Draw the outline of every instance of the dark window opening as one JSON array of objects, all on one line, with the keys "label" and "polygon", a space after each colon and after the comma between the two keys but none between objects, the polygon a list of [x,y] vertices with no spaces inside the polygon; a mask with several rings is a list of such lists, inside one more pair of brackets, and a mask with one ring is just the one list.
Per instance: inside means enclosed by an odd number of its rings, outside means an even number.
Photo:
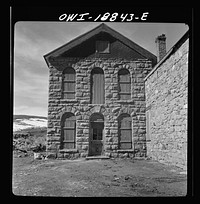
[{"label": "dark window opening", "polygon": [[129,71],[126,69],[121,69],[118,73],[118,81],[119,95],[119,99],[122,100],[130,100],[131,98],[131,80]]},{"label": "dark window opening", "polygon": [[107,41],[96,41],[96,52],[101,53],[110,53],[110,43]]},{"label": "dark window opening", "polygon": [[76,140],[75,142],[76,136],[76,119],[73,113],[67,113],[62,117],[61,126],[62,131],[61,136],[61,149],[74,149],[76,146]]},{"label": "dark window opening", "polygon": [[105,99],[104,88],[105,90],[104,83],[104,73],[102,69],[100,68],[94,68],[91,73],[91,104],[104,104],[105,100],[104,97]]},{"label": "dark window opening", "polygon": [[132,149],[132,122],[131,118],[129,114],[122,114],[119,118],[119,149]]},{"label": "dark window opening", "polygon": [[68,99],[75,99],[75,95],[76,79],[76,74],[74,69],[72,68],[66,68],[63,73],[63,88],[62,90],[63,98]]}]

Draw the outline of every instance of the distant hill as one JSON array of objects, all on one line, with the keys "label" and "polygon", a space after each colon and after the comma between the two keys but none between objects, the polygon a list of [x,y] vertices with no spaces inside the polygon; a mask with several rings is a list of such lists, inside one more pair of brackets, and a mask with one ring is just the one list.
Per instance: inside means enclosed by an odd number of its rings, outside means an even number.
[{"label": "distant hill", "polygon": [[24,130],[32,128],[46,128],[47,126],[47,117],[40,116],[24,115],[13,115],[13,132]]},{"label": "distant hill", "polygon": [[13,115],[13,120],[18,119],[23,119],[36,118],[47,119],[47,117],[41,116],[25,115]]}]

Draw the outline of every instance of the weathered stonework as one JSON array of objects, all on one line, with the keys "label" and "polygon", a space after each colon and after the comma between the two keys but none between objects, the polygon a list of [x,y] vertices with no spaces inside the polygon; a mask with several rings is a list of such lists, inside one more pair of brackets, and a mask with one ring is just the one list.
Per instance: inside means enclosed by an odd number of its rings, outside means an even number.
[{"label": "weathered stonework", "polygon": [[189,41],[188,37],[186,35],[178,44],[174,46],[174,51],[171,52],[164,61],[155,68],[152,71],[145,79],[145,87],[146,109],[149,114],[149,135],[149,139],[147,143],[147,156],[167,164],[171,164],[186,169],[187,167],[187,115],[188,103],[187,99],[188,95],[188,63]]},{"label": "weathered stonework", "polygon": [[[185,169],[187,166],[187,129],[188,63],[188,46],[189,48],[188,32],[178,41],[168,53],[166,53],[165,35],[158,36],[156,40],[158,51],[158,64],[155,56],[104,24],[99,25],[99,26],[44,56],[49,68],[49,89],[48,112],[47,145],[47,157],[52,158],[72,158],[85,157],[91,154],[91,143],[96,140],[101,140],[103,146],[102,151],[98,151],[98,146],[96,152],[109,157],[134,157],[143,158],[147,156],[164,163],[176,165]],[[75,85],[75,91],[68,90],[65,92],[73,92],[73,99],[63,97],[63,80],[65,79],[63,71],[68,69],[75,73],[75,77],[71,79]],[[121,100],[119,91],[120,83],[119,71],[126,68],[125,73],[129,73],[131,78],[128,78],[128,95],[125,100]],[[91,79],[92,73],[96,67],[103,76],[102,80],[98,85],[103,83],[104,90],[95,88],[96,92],[92,92]],[[95,122],[101,124],[96,119],[92,127],[92,118],[97,112],[103,125],[101,135],[101,139],[95,139],[94,132]],[[68,126],[63,126],[65,119],[66,114],[70,113],[73,118],[70,122],[75,122],[75,126],[73,126],[73,134],[64,133],[64,129],[68,131]],[[75,139],[75,144],[72,149],[62,146],[64,135],[66,136],[66,144],[71,138],[72,134]],[[122,147],[120,143],[120,130],[126,133],[124,138],[128,137],[129,146]],[[98,41],[104,42],[104,46],[109,44],[109,52],[106,46],[106,53],[101,53],[95,46]],[[96,90],[101,90],[100,104],[96,101],[92,103],[92,94],[99,92]],[[122,127],[121,116],[127,113],[126,125]],[[120,94],[127,94],[127,81],[121,81],[125,88],[125,92]]]},{"label": "weathered stonework", "polygon": [[[49,71],[49,89],[48,112],[47,150],[49,155],[56,158],[84,157],[88,156],[89,144],[89,118],[94,113],[102,113],[105,121],[104,130],[104,155],[112,157],[142,157],[146,156],[145,131],[145,100],[144,77],[152,70],[152,62],[149,60],[141,60],[133,61],[121,59],[115,59],[93,58],[89,59],[67,58],[52,58],[50,62],[51,63]],[[60,150],[61,119],[63,114],[67,112],[72,112],[76,117],[76,150]],[[105,80],[105,104],[90,104],[90,78],[91,70],[96,67],[103,68]],[[127,113],[131,115],[132,119],[132,132],[133,148],[130,150],[118,150],[118,118],[121,113]],[[75,99],[70,100],[61,98],[62,76],[62,70],[67,67],[73,67],[76,72],[76,92]],[[123,68],[125,68],[129,70],[131,78],[131,100],[121,101],[118,98],[118,71]]]}]

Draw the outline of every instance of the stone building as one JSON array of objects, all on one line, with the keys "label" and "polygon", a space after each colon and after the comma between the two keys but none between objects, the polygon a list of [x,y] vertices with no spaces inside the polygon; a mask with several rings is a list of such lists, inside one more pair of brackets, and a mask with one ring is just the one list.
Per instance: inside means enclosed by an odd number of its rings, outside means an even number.
[{"label": "stone building", "polygon": [[[147,130],[146,141],[147,139],[147,155],[163,163],[175,165],[184,169],[187,169],[187,131],[188,87],[188,65],[189,43],[189,31],[187,31],[183,37],[177,42],[167,54],[161,55],[163,57],[153,69],[145,78],[145,88],[146,108]],[[161,47],[163,47],[165,39],[161,36],[158,40],[162,41]],[[166,52],[165,49],[160,49],[161,52]]]},{"label": "stone building", "polygon": [[49,69],[49,89],[48,112],[47,149],[48,156],[54,158],[60,158],[81,157],[102,155],[113,157],[142,157],[146,156],[146,132],[145,101],[145,88],[144,79],[151,70],[157,61],[156,56],[146,50],[111,28],[104,24],[100,24],[99,26],[69,42],[44,56]]},{"label": "stone building", "polygon": [[80,36],[44,56],[49,69],[49,89],[48,112],[47,147],[47,151],[48,157],[57,158],[85,157],[92,156],[127,157],[151,157],[159,161],[185,168],[187,163],[187,100],[188,68],[189,36],[188,31],[166,54],[166,38],[164,34],[156,37],[157,57],[145,49],[141,47],[116,31],[104,24],[100,24],[99,26]]}]

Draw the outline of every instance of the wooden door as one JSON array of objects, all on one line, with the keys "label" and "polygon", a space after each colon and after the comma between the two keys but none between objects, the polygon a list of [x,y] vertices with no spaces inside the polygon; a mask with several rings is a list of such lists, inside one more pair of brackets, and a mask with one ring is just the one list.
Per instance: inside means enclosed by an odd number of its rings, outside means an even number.
[{"label": "wooden door", "polygon": [[91,76],[91,92],[92,90],[91,97],[91,103],[94,104],[104,104],[104,100],[105,96],[104,91],[104,74],[102,69],[98,68],[94,68],[92,71]]},{"label": "wooden door", "polygon": [[104,126],[103,122],[91,122],[90,139],[90,155],[101,155],[103,150],[103,132]]}]

